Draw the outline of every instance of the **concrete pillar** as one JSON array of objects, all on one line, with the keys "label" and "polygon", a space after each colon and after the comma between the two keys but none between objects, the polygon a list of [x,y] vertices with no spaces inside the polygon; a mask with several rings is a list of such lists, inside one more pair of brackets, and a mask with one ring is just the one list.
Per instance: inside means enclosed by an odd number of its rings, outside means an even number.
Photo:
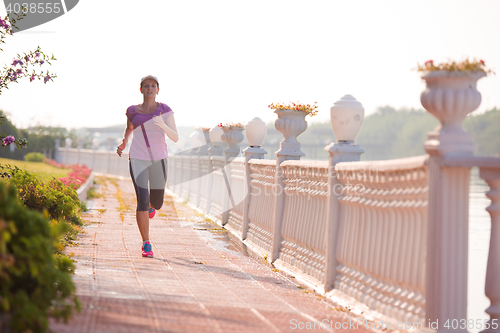
[{"label": "concrete pillar", "polygon": [[280,143],[280,148],[276,153],[277,157],[276,161],[275,192],[275,212],[273,228],[272,242],[271,263],[279,258],[282,238],[281,234],[284,199],[284,177],[281,163],[287,160],[298,160],[305,155],[300,149],[300,144],[296,137],[306,130],[307,126],[305,119],[306,114],[305,112],[290,110],[276,110],[278,117],[275,123],[275,128],[284,135],[284,139]]}]

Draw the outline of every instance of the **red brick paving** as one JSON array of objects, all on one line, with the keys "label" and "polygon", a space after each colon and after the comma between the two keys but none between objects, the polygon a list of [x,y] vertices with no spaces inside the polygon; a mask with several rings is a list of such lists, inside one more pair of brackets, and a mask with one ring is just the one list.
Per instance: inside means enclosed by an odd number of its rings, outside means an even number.
[{"label": "red brick paving", "polygon": [[[126,179],[106,182],[97,188],[105,196],[94,200],[94,206],[84,218],[90,222],[79,237],[77,246],[67,248],[68,253],[73,252],[76,263],[76,271],[73,279],[77,287],[77,294],[82,304],[82,312],[75,314],[68,324],[52,322],[51,329],[55,332],[251,332],[349,331],[322,328],[310,329],[299,329],[297,324],[310,325],[315,321],[349,322],[357,320],[344,312],[335,311],[335,305],[313,293],[303,292],[291,278],[238,251],[229,250],[223,234],[217,230],[193,230],[207,228],[199,214],[184,205],[176,204],[177,214],[170,199],[151,221],[150,234],[155,258],[142,258],[141,253],[142,242],[135,220],[135,198],[132,182]],[[123,199],[128,208],[123,214],[123,223],[120,216],[118,195]],[[118,184],[119,192],[113,183]]]}]

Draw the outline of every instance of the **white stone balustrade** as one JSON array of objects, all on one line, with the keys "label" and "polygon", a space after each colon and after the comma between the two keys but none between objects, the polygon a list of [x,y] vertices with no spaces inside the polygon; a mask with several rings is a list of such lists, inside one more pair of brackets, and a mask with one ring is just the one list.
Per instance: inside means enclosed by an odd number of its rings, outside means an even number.
[{"label": "white stone balustrade", "polygon": [[281,164],[284,180],[284,187],[275,189],[283,196],[283,213],[281,231],[281,242],[278,257],[274,263],[278,268],[293,271],[299,269],[308,275],[302,277],[318,289],[322,291],[325,271],[325,222],[327,218],[328,183],[328,162],[310,161],[286,161]]},{"label": "white stone balustrade", "polygon": [[369,162],[346,162],[337,164],[335,171],[341,185],[337,190],[342,192],[341,198],[340,227],[338,235],[337,259],[339,263],[335,286],[336,290],[366,304],[371,309],[400,321],[423,322],[425,301],[425,265],[427,232],[427,188],[428,184],[427,155],[396,160]]},{"label": "white stone balustrade", "polygon": [[55,161],[68,165],[77,164],[84,164],[95,172],[122,176],[126,177],[130,176],[128,160],[128,153],[124,152],[121,158],[113,151],[102,151],[87,149],[67,148],[57,148],[55,151]]},{"label": "white stone balustrade", "polygon": [[208,215],[218,218],[218,220],[222,221],[222,216],[225,208],[224,205],[224,198],[227,194],[227,188],[224,177],[223,170],[225,166],[225,158],[222,156],[212,156],[211,158],[213,167],[212,176],[212,191],[210,194],[211,199],[211,203],[210,210]]},{"label": "white stone balustrade", "polygon": [[228,218],[226,226],[227,229],[231,228],[234,234],[241,238],[242,236],[243,217],[245,200],[248,192],[244,158],[240,157],[231,161],[226,167],[228,176],[230,174],[230,193],[227,191],[224,192],[233,197],[229,201],[230,207],[228,207]]},{"label": "white stone balustrade", "polygon": [[270,256],[272,249],[272,240],[275,206],[275,202],[276,184],[275,180],[276,172],[276,162],[273,160],[253,159],[248,162],[250,173],[246,175],[250,181],[249,195],[250,199],[248,214],[248,228],[245,232],[247,236],[245,238],[249,248],[258,254]]}]

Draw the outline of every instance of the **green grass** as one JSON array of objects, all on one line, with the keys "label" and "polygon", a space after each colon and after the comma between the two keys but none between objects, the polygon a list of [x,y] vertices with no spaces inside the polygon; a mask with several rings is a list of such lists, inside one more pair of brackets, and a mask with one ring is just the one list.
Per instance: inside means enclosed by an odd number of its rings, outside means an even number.
[{"label": "green grass", "polygon": [[38,179],[42,181],[46,181],[52,179],[52,177],[58,178],[61,177],[66,177],[71,170],[72,169],[61,169],[53,167],[45,163],[41,162],[30,162],[15,160],[10,159],[0,158],[0,164],[5,165],[10,164],[8,165],[16,166],[21,169],[35,174]]}]

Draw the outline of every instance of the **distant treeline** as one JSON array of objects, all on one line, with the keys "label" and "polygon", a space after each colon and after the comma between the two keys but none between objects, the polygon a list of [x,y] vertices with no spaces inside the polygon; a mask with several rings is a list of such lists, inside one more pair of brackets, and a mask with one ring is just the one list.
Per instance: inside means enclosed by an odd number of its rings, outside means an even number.
[{"label": "distant treeline", "polygon": [[[389,106],[379,107],[376,112],[366,117],[356,141],[357,144],[364,148],[365,152],[362,156],[362,160],[381,160],[415,156],[425,154],[423,145],[427,138],[427,133],[437,127],[439,123],[436,118],[424,110],[408,109],[396,109]],[[56,138],[60,138],[62,147],[67,136],[72,137],[74,147],[77,135],[75,130],[69,131],[63,128],[43,127],[35,127],[28,130],[17,129],[8,119],[3,118],[4,125],[0,125],[0,132],[20,138],[27,138],[30,144],[27,149],[17,149],[12,152],[8,146],[0,150],[0,157],[22,159],[26,153],[33,151],[44,153],[49,156],[53,155],[53,150]],[[463,124],[464,128],[474,136],[474,140],[477,146],[477,155],[500,155],[500,110],[495,108],[482,114],[468,116]],[[329,121],[322,123],[309,123],[307,130],[298,137],[302,151],[307,155],[302,159],[317,160],[328,160],[328,154],[323,148],[336,139]],[[268,126],[268,132],[263,147],[269,153],[264,157],[271,160],[277,156],[273,153],[279,149],[279,142],[284,138],[275,128],[271,122]],[[179,127],[179,132],[189,143],[189,136],[195,128],[185,127]],[[86,136],[84,148],[91,148],[91,138]],[[239,145],[243,148],[248,147],[246,139]]]},{"label": "distant treeline", "polygon": [[66,137],[75,137],[75,134],[68,131],[64,128],[56,127],[48,127],[36,126],[29,129],[18,129],[12,124],[5,113],[0,110],[0,116],[5,116],[1,120],[4,125],[0,125],[0,134],[13,135],[16,139],[21,138],[28,139],[28,144],[27,148],[16,149],[14,144],[6,147],[0,148],[0,157],[18,160],[23,160],[26,154],[32,152],[40,152],[48,157],[53,158],[56,138],[63,139]]}]

